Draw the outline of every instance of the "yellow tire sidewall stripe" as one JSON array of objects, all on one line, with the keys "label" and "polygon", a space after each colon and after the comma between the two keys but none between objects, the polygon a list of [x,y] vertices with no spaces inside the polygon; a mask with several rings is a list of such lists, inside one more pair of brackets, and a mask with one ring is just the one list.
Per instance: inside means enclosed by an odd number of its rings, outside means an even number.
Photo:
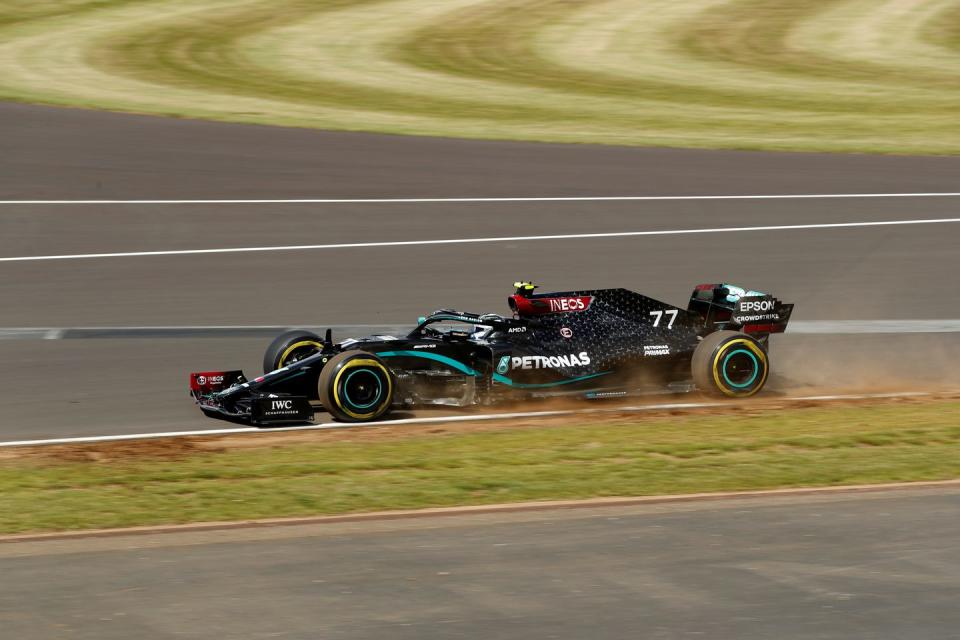
[{"label": "yellow tire sidewall stripe", "polygon": [[312,340],[305,341],[296,342],[286,348],[279,358],[277,368],[282,368],[285,364],[286,360],[296,349],[307,346],[314,346],[321,350],[324,346],[323,343]]},{"label": "yellow tire sidewall stripe", "polygon": [[[727,396],[736,397],[746,397],[756,393],[764,386],[769,370],[767,355],[752,340],[745,338],[737,338],[724,343],[721,346],[716,352],[713,359],[712,373],[717,388]],[[745,346],[760,359],[763,365],[763,375],[760,383],[747,392],[740,392],[732,391],[723,383],[719,369],[721,358],[733,345],[741,345]]]},{"label": "yellow tire sidewall stripe", "polygon": [[339,395],[339,383],[343,374],[349,370],[361,366],[368,366],[376,368],[382,371],[387,381],[387,398],[392,398],[392,380],[389,372],[383,364],[376,360],[365,358],[358,358],[346,361],[337,372],[333,381],[333,394],[334,400],[338,408],[352,418],[359,420],[363,420],[371,418],[382,412],[385,404],[378,407],[371,412],[363,414],[356,413],[345,407]]}]

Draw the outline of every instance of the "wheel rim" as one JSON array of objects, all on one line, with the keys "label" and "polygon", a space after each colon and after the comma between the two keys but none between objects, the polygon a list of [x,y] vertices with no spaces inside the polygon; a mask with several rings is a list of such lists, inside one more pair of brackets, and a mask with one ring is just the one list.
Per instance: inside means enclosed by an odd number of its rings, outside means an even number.
[{"label": "wheel rim", "polygon": [[756,380],[760,372],[760,364],[756,356],[752,351],[745,349],[736,349],[727,354],[724,358],[721,367],[722,374],[725,382],[734,389],[744,389],[750,387]]},{"label": "wheel rim", "polygon": [[382,398],[383,386],[379,374],[375,371],[365,368],[359,368],[349,373],[342,384],[342,394],[345,401],[353,408],[361,410],[373,407]]}]

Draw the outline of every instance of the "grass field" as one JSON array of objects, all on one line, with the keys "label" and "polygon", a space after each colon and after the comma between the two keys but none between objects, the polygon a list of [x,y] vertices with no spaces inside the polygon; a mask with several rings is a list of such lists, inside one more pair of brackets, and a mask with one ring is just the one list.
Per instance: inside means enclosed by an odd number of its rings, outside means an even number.
[{"label": "grass field", "polygon": [[305,0],[0,0],[0,99],[70,105],[247,122],[412,134],[638,145],[942,154],[960,154],[960,0]]},{"label": "grass field", "polygon": [[232,448],[215,439],[204,446],[178,441],[41,449],[0,459],[0,533],[322,514],[553,499],[645,495],[960,478],[960,402],[951,400],[865,406],[802,408],[744,414],[732,409],[723,415],[666,416],[635,422],[559,425],[541,423],[463,428],[386,431],[375,429],[244,440],[248,447]]}]

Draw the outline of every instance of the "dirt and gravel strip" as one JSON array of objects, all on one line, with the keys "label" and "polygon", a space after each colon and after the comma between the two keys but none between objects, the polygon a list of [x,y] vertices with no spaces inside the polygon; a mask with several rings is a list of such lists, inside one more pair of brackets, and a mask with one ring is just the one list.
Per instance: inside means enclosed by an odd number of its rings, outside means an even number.
[{"label": "dirt and gravel strip", "polygon": [[[919,404],[960,399],[960,391],[942,391],[936,392],[879,390],[838,393],[822,389],[810,389],[810,394],[799,398],[784,396],[736,401],[696,396],[673,403],[627,406],[612,401],[609,406],[591,407],[579,400],[557,400],[503,407],[501,413],[530,411],[531,415],[518,417],[513,415],[498,419],[489,414],[467,410],[453,416],[445,423],[442,416],[427,417],[427,421],[391,424],[389,420],[367,425],[332,425],[343,428],[292,430],[288,431],[266,428],[225,435],[207,435],[197,432],[190,435],[163,437],[153,437],[148,434],[141,439],[83,443],[46,444],[0,447],[0,459],[35,458],[81,461],[107,461],[128,458],[176,458],[200,451],[212,451],[316,443],[380,441],[426,434],[472,433],[513,428],[556,426],[585,421],[598,424],[618,424],[683,416],[756,416],[787,409],[800,408]],[[552,412],[556,415],[533,415]]]}]

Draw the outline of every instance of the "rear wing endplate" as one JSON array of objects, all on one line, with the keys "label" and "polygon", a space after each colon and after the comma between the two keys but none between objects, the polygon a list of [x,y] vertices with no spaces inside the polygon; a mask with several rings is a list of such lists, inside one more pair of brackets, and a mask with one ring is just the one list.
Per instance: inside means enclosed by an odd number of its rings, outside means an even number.
[{"label": "rear wing endplate", "polygon": [[793,310],[793,304],[786,304],[769,295],[757,295],[755,296],[745,296],[738,299],[731,314],[731,320],[734,324],[739,325],[745,333],[760,333],[767,334],[784,332]]},{"label": "rear wing endplate", "polygon": [[767,334],[784,332],[793,310],[793,304],[786,304],[771,295],[759,291],[749,290],[730,284],[702,284],[696,286],[691,296],[688,310],[701,315],[708,330],[725,329],[738,329],[751,334]]}]

